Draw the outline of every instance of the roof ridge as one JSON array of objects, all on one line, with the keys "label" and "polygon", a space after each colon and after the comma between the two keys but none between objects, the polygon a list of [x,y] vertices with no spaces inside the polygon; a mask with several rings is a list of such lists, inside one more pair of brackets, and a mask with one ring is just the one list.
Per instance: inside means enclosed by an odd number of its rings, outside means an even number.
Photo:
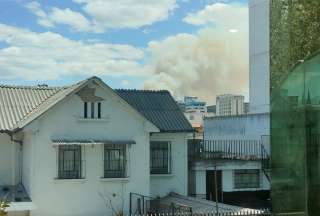
[{"label": "roof ridge", "polygon": [[116,91],[125,91],[136,92],[151,93],[171,93],[167,90],[163,89],[158,90],[146,89],[127,89],[122,88],[118,89],[113,89]]},{"label": "roof ridge", "polygon": [[64,89],[71,87],[69,86],[46,86],[39,84],[41,85],[29,85],[31,86],[26,85],[22,85],[6,84],[0,84],[0,88],[18,89],[32,89],[43,90],[47,90]]},{"label": "roof ridge", "polygon": [[[26,119],[36,111],[37,111],[37,109],[53,97],[57,95],[59,93],[65,90],[74,86],[75,85],[70,85],[72,86],[57,88],[53,88],[50,90],[55,90],[55,91],[38,104],[36,106],[23,116],[23,118],[15,124],[12,126],[14,127],[20,123],[18,122],[20,122]],[[41,90],[41,89],[42,88],[38,89]],[[49,90],[48,88],[47,90]]]}]

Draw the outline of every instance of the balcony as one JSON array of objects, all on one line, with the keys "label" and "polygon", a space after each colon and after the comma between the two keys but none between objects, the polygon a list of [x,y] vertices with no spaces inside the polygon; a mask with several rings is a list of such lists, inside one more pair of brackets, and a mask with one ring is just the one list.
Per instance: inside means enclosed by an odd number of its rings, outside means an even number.
[{"label": "balcony", "polygon": [[259,160],[260,161],[269,159],[269,155],[267,149],[269,149],[267,144],[261,140],[208,140],[192,139],[188,141],[188,155],[189,161],[197,161],[220,160],[236,160],[255,161]]}]

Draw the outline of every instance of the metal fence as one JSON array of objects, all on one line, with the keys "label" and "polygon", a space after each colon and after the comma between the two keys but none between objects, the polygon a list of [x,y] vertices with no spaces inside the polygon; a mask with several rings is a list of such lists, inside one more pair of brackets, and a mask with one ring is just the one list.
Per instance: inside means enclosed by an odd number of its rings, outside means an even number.
[{"label": "metal fence", "polygon": [[189,160],[209,160],[216,159],[237,160],[260,160],[265,159],[269,156],[261,140],[202,140],[192,139],[188,141],[188,148]]},{"label": "metal fence", "polygon": [[264,209],[262,210],[245,210],[237,212],[222,212],[218,213],[212,212],[194,213],[190,212],[175,212],[161,213],[157,213],[137,214],[133,214],[129,216],[272,216],[272,214],[270,210],[268,209]]},{"label": "metal fence", "polygon": [[188,206],[183,205],[174,203],[168,203],[164,202],[157,198],[153,198],[148,196],[141,195],[136,193],[130,193],[130,198],[129,215],[138,215],[136,216],[145,215],[179,215],[183,214],[184,215],[188,215],[192,214],[192,208]]}]

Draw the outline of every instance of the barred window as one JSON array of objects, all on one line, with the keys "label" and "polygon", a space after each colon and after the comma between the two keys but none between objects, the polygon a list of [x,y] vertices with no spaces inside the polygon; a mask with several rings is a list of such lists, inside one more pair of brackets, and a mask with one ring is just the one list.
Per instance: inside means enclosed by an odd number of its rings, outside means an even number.
[{"label": "barred window", "polygon": [[126,145],[121,145],[107,144],[105,145],[104,146],[104,178],[122,178],[127,177],[126,174],[126,162],[127,164],[126,157]]},{"label": "barred window", "polygon": [[58,178],[61,179],[78,179],[82,178],[82,169],[81,150],[81,146],[79,145],[62,145],[64,146],[59,146],[58,157]]},{"label": "barred window", "polygon": [[150,170],[151,174],[170,174],[171,172],[171,146],[170,142],[162,141],[153,141],[151,142],[150,143]]},{"label": "barred window", "polygon": [[239,170],[235,170],[234,173],[234,188],[238,189],[251,188],[259,188],[260,186],[260,171],[257,169],[243,169]]}]

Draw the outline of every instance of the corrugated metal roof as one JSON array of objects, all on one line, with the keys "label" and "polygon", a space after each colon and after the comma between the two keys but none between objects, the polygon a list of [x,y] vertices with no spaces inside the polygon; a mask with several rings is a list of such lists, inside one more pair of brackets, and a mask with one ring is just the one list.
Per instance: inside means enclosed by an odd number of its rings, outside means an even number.
[{"label": "corrugated metal roof", "polygon": [[147,119],[159,128],[161,132],[192,132],[193,128],[180,109],[178,105],[169,92],[165,90],[158,91],[142,90],[137,90],[117,89],[116,92],[126,101],[143,115]]},{"label": "corrugated metal roof", "polygon": [[93,140],[84,139],[78,140],[80,139],[52,139],[53,144],[56,145],[102,145],[106,144],[123,145],[130,145],[135,144],[137,143],[133,140],[117,140],[99,139],[91,139]]},{"label": "corrugated metal roof", "polygon": [[159,202],[165,204],[169,205],[173,203],[177,205],[190,207],[192,208],[192,212],[196,214],[207,213],[215,213],[217,209],[217,205],[219,213],[236,213],[240,215],[245,213],[248,212],[252,213],[254,215],[263,215],[261,210],[250,209],[238,206],[230,205],[222,203],[218,203],[216,206],[216,202],[210,201],[203,199],[187,196],[180,195],[175,193],[171,193],[167,196],[159,199]]},{"label": "corrugated metal roof", "polygon": [[40,115],[57,102],[62,99],[82,84],[85,81],[83,81],[68,87],[57,87],[35,86],[18,86],[0,85],[0,131],[11,131],[15,129],[20,128],[24,126],[29,122],[35,118]]},{"label": "corrugated metal roof", "polygon": [[[98,77],[92,77],[71,86],[65,87],[28,86],[18,86],[0,85],[0,131],[13,131],[23,127],[41,115],[67,96],[71,94],[84,86],[88,81],[93,80],[101,82],[105,85]],[[133,90],[116,90],[115,92],[125,101],[136,110],[145,118],[157,127],[163,132],[190,132],[194,130],[179,108],[177,104],[168,91],[155,91]]]}]

